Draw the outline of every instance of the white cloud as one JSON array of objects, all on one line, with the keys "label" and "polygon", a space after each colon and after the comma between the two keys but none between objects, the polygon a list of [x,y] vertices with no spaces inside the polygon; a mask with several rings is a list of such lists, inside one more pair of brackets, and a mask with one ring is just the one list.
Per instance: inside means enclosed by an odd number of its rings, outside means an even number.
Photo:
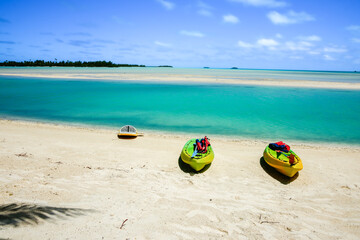
[{"label": "white cloud", "polygon": [[278,49],[275,47],[279,45],[279,43],[278,42],[272,39],[270,39],[262,38],[257,41],[257,46],[260,47],[265,47],[269,50],[273,50],[271,51]]},{"label": "white cloud", "polygon": [[208,11],[210,10],[203,9],[201,9],[197,11],[197,13],[203,16],[212,16],[212,12]]},{"label": "white cloud", "polygon": [[322,54],[318,51],[310,50],[312,51],[308,51],[308,54],[313,55],[317,55]]},{"label": "white cloud", "polygon": [[157,0],[157,2],[158,2],[164,7],[168,10],[172,10],[175,6],[176,5],[172,2],[164,0]]},{"label": "white cloud", "polygon": [[202,1],[200,1],[199,0],[198,5],[199,8],[208,9],[213,9],[213,7],[207,4]]},{"label": "white cloud", "polygon": [[295,42],[289,41],[285,43],[285,49],[293,51],[309,51],[311,46],[314,46],[310,43],[305,41]]},{"label": "white cloud", "polygon": [[212,11],[213,7],[201,1],[199,1],[198,3],[199,11],[198,9],[197,13],[204,16],[211,16],[213,15],[211,9]]},{"label": "white cloud", "polygon": [[269,50],[273,50],[277,49],[275,47],[279,45],[279,43],[273,39],[261,38],[263,39],[258,39],[254,44],[241,41],[240,39],[237,44],[237,45],[242,48],[246,48],[249,49],[253,48],[253,49],[257,48],[258,49],[262,47],[265,47],[269,49]]},{"label": "white cloud", "polygon": [[326,47],[322,50],[324,50],[324,52],[339,53],[342,53],[347,52],[347,49],[343,48],[333,47]]},{"label": "white cloud", "polygon": [[214,8],[213,7],[209,5],[208,4],[201,1],[198,2],[198,7],[201,9],[206,9],[210,10]]},{"label": "white cloud", "polygon": [[252,48],[255,46],[252,44],[241,41],[238,41],[238,46],[244,48]]},{"label": "white cloud", "polygon": [[332,61],[337,60],[329,55],[325,54],[324,56],[323,54],[324,59],[330,61]]},{"label": "white cloud", "polygon": [[289,11],[289,12],[285,14],[281,14],[275,11],[272,11],[268,13],[267,17],[275,24],[283,25],[290,24],[294,24],[303,22],[308,21],[313,21],[316,19],[315,18],[305,12],[299,12]]},{"label": "white cloud", "polygon": [[360,31],[360,26],[358,25],[350,25],[352,26],[348,26],[346,29],[350,31]]},{"label": "white cloud", "polygon": [[303,59],[303,56],[290,56],[291,59],[297,59],[295,60]]},{"label": "white cloud", "polygon": [[277,36],[275,37],[280,39],[284,37],[282,35],[278,33],[279,34],[274,35]]},{"label": "white cloud", "polygon": [[300,37],[297,37],[298,40],[288,41],[283,40],[282,36],[278,36],[277,38],[261,38],[254,42],[245,42],[241,40],[237,42],[237,46],[245,49],[249,49],[261,51],[265,49],[266,50],[276,51],[289,54],[289,57],[294,56],[301,56],[302,53],[311,55],[315,55],[326,54],[328,55],[332,53],[338,53],[348,51],[344,48],[340,48],[335,46],[324,48],[317,47],[315,40],[319,40],[318,38],[313,36],[307,37],[302,37],[302,39],[314,40],[310,41],[299,40]]},{"label": "white cloud", "polygon": [[236,16],[229,14],[228,15],[224,15],[223,17],[223,21],[226,22],[230,23],[234,23],[234,24],[239,22],[238,18]]},{"label": "white cloud", "polygon": [[270,20],[275,24],[286,23],[290,21],[286,16],[282,15],[275,11],[271,11],[273,12],[268,13],[268,15],[267,15]]},{"label": "white cloud", "polygon": [[353,38],[352,41],[356,43],[360,43],[360,38]]},{"label": "white cloud", "polygon": [[270,47],[274,47],[280,44],[276,41],[272,39],[270,39],[262,38],[263,39],[259,39],[257,42],[258,45],[261,46]]},{"label": "white cloud", "polygon": [[162,47],[171,47],[172,45],[171,44],[158,41],[155,41],[154,44]]},{"label": "white cloud", "polygon": [[305,41],[300,41],[298,44],[305,47],[311,47],[314,45],[312,43]]},{"label": "white cloud", "polygon": [[187,36],[196,37],[204,37],[204,34],[200,33],[202,32],[193,31],[189,31],[183,30],[179,32],[181,33],[180,34]]},{"label": "white cloud", "polygon": [[242,3],[246,5],[249,5],[257,7],[263,7],[261,6],[270,7],[283,7],[287,5],[286,2],[282,1],[274,0],[229,0],[233,2],[238,2]]},{"label": "white cloud", "polygon": [[310,35],[312,36],[308,36],[298,37],[301,39],[305,41],[320,41],[322,40],[321,37],[314,35]]}]

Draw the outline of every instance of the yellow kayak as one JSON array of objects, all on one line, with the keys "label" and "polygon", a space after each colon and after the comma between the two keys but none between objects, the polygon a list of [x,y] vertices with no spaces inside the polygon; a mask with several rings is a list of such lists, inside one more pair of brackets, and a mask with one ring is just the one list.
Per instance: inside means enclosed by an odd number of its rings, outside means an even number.
[{"label": "yellow kayak", "polygon": [[136,138],[138,135],[136,128],[130,125],[125,125],[127,126],[123,126],[119,131],[118,136],[120,138]]},{"label": "yellow kayak", "polygon": [[[273,150],[268,147],[270,146],[267,146],[264,151],[264,159],[267,163],[269,165],[274,168],[279,172],[289,177],[293,177],[297,172],[303,169],[303,165],[301,159],[291,150],[287,153],[282,152]],[[293,155],[293,159],[290,164],[290,159],[291,159],[290,155]]]},{"label": "yellow kayak", "polygon": [[195,149],[194,144],[196,144],[196,138],[189,140],[184,146],[181,153],[181,157],[182,161],[191,166],[195,171],[199,171],[203,169],[204,167],[212,162],[214,158],[214,153],[210,144],[207,148],[207,151],[203,153],[198,153],[194,156],[193,157]]}]

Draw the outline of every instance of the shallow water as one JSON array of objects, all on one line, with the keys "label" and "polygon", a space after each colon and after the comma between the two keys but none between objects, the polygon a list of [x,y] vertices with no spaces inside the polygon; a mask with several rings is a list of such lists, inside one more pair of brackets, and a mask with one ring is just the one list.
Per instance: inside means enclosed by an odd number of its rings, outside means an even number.
[{"label": "shallow water", "polygon": [[46,79],[0,76],[0,117],[7,118],[24,118],[58,122],[104,126],[118,128],[126,124],[130,124],[142,129],[188,133],[197,133],[201,136],[206,134],[210,136],[215,134],[246,138],[277,140],[288,140],[332,142],[360,143],[360,91],[300,88],[271,87],[232,85],[176,84],[91,81],[61,80],[51,81]]}]

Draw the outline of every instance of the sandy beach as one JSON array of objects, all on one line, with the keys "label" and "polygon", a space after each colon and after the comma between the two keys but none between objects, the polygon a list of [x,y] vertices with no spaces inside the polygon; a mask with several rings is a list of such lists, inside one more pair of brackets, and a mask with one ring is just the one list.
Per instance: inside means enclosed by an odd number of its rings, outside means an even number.
[{"label": "sandy beach", "polygon": [[0,239],[7,239],[358,239],[360,235],[360,163],[359,159],[360,147],[315,145],[287,142],[303,161],[304,169],[292,179],[284,177],[266,165],[261,157],[267,142],[230,139],[209,136],[215,153],[214,162],[208,170],[195,175],[178,160],[183,144],[190,138],[198,136],[145,133],[144,137],[131,140],[117,139],[116,130],[88,128],[20,121],[0,120],[0,170],[1,174],[0,201]]}]

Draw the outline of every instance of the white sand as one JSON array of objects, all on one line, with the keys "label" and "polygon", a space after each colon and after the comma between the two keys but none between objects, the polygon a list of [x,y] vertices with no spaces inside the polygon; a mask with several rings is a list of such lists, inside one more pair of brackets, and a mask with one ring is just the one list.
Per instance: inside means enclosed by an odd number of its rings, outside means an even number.
[{"label": "white sand", "polygon": [[[310,146],[288,142],[303,160],[304,168],[297,177],[291,181],[264,165],[260,158],[267,143],[259,141],[226,140],[209,136],[215,153],[214,162],[208,170],[199,174],[188,173],[178,162],[181,149],[187,140],[194,136],[159,135],[150,134],[131,140],[117,139],[116,131],[83,128],[16,121],[0,120],[0,238],[21,239],[360,239],[360,147],[351,148],[341,147]],[[8,204],[15,204],[12,212],[4,207]]]},{"label": "white sand", "polygon": [[261,79],[249,79],[249,77],[239,77],[235,78],[227,76],[209,76],[197,75],[175,74],[147,73],[71,73],[71,70],[67,73],[47,72],[48,71],[40,72],[21,72],[16,69],[4,69],[0,72],[0,76],[34,77],[52,79],[64,79],[87,80],[91,79],[96,80],[119,81],[128,81],[161,82],[190,83],[223,84],[248,85],[274,86],[291,87],[319,88],[332,89],[345,89],[360,90],[360,83],[332,82],[320,81],[304,80],[282,79],[263,78]]}]

